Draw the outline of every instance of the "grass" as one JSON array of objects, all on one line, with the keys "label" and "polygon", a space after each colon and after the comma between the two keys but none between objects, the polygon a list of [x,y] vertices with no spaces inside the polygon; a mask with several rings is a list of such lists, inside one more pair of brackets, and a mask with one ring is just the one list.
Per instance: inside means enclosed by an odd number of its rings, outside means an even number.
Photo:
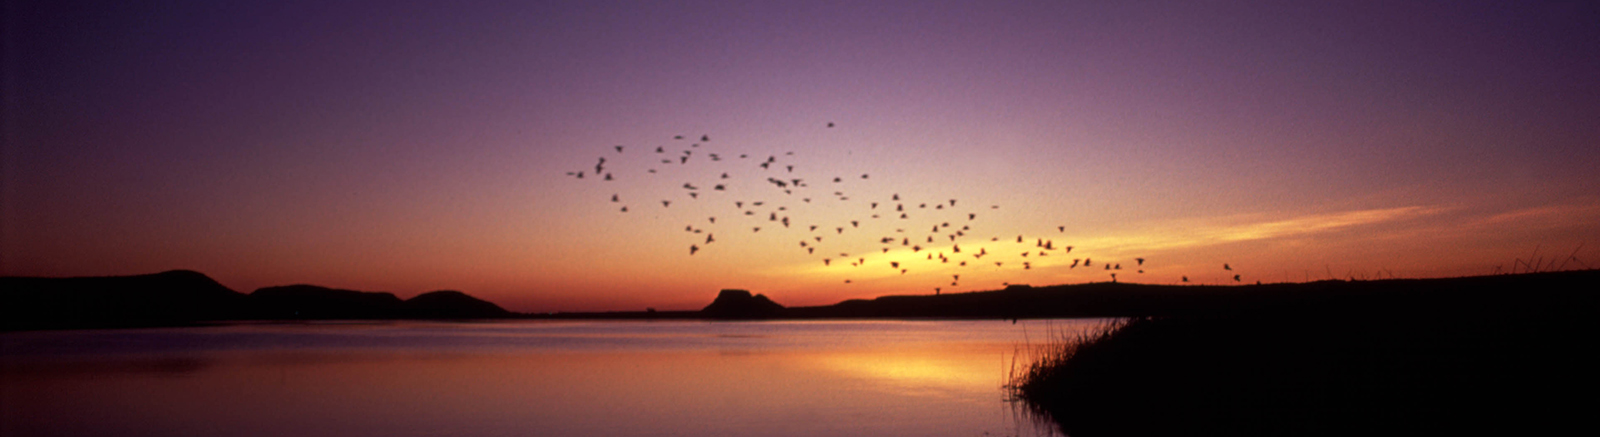
[{"label": "grass", "polygon": [[1053,421],[1070,436],[1162,435],[1521,434],[1558,431],[1570,426],[1586,429],[1589,403],[1581,400],[1593,393],[1594,335],[1594,273],[1577,275],[1534,277],[1533,288],[1507,288],[1491,294],[1482,290],[1440,290],[1452,300],[1442,303],[1440,294],[1376,295],[1299,306],[1282,305],[1235,313],[1122,319],[1077,336],[1058,336],[1027,363],[1013,366],[1008,390],[1030,412]]}]

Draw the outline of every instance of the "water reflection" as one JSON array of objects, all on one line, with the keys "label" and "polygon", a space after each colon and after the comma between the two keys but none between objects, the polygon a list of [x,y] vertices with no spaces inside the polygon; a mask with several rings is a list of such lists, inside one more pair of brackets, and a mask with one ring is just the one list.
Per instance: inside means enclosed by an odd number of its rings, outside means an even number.
[{"label": "water reflection", "polygon": [[1018,434],[1019,427],[1000,390],[1006,358],[1024,338],[1019,324],[960,321],[956,322],[602,323],[304,325],[231,326],[183,329],[4,334],[4,390],[0,397],[0,434],[8,436],[54,435],[624,435],[934,435],[965,436]]}]

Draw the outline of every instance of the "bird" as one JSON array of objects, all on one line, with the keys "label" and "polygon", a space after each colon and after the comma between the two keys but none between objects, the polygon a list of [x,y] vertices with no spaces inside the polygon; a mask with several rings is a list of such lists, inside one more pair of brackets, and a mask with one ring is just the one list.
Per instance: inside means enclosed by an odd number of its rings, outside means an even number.
[{"label": "bird", "polygon": [[1186,283],[1190,281],[1186,275],[1181,277],[1181,281]]},{"label": "bird", "polygon": [[713,234],[708,233],[707,235],[706,244],[710,244],[710,243],[714,242]]},{"label": "bird", "polygon": [[662,200],[663,206],[665,207],[669,207],[670,205],[670,201],[666,200]]},{"label": "bird", "polygon": [[709,136],[707,135],[702,135],[701,140],[703,142],[709,142]]},{"label": "bird", "polygon": [[611,197],[611,201],[614,202],[618,202],[619,200],[619,196],[616,194],[615,194]]},{"label": "bird", "polygon": [[836,125],[832,122],[828,122],[827,125],[828,128],[832,128]]},{"label": "bird", "polygon": [[1145,260],[1144,258],[1135,258],[1139,266],[1143,266],[1142,265]]},{"label": "bird", "polygon": [[690,250],[690,255],[694,255],[699,249],[696,245],[691,245]]},{"label": "bird", "polygon": [[1235,274],[1233,277],[1233,279],[1237,282],[1241,281],[1240,280],[1240,276],[1239,274]]},{"label": "bird", "polygon": [[1232,270],[1229,264],[1225,263],[1223,266],[1224,270],[1232,271],[1230,270]]},{"label": "bird", "polygon": [[620,153],[623,151],[624,146],[620,145],[615,145],[617,146],[614,146],[617,152]]}]

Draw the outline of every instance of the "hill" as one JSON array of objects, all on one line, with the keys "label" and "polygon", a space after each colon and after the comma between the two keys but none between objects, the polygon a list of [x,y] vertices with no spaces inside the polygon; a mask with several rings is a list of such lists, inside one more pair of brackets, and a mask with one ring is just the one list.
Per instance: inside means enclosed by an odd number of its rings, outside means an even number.
[{"label": "hill", "polygon": [[62,278],[0,277],[0,329],[11,330],[109,328],[189,325],[198,323],[245,320],[370,319],[445,319],[505,318],[516,315],[494,304],[457,291],[434,291],[404,301],[390,293],[334,289],[311,285],[294,285],[262,288],[248,295],[231,290],[199,272],[176,270],[148,275]]}]

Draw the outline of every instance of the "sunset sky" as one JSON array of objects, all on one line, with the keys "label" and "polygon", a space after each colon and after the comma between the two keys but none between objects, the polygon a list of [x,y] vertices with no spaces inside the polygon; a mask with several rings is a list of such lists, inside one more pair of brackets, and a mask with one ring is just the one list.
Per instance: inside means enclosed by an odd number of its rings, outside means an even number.
[{"label": "sunset sky", "polygon": [[[1519,257],[1570,268],[1600,266],[1600,8],[1595,2],[993,2],[436,2],[367,1],[181,2],[18,0],[5,3],[0,206],[0,275],[97,276],[195,269],[238,291],[298,283],[411,295],[454,288],[519,311],[698,309],[723,288],[745,288],[786,305],[813,305],[881,295],[988,290],[1006,283],[1050,284],[1104,281],[1219,284],[1355,278],[1479,275],[1511,270]],[[765,178],[804,179],[787,194]],[[1039,239],[1056,247],[1040,258]]]}]

